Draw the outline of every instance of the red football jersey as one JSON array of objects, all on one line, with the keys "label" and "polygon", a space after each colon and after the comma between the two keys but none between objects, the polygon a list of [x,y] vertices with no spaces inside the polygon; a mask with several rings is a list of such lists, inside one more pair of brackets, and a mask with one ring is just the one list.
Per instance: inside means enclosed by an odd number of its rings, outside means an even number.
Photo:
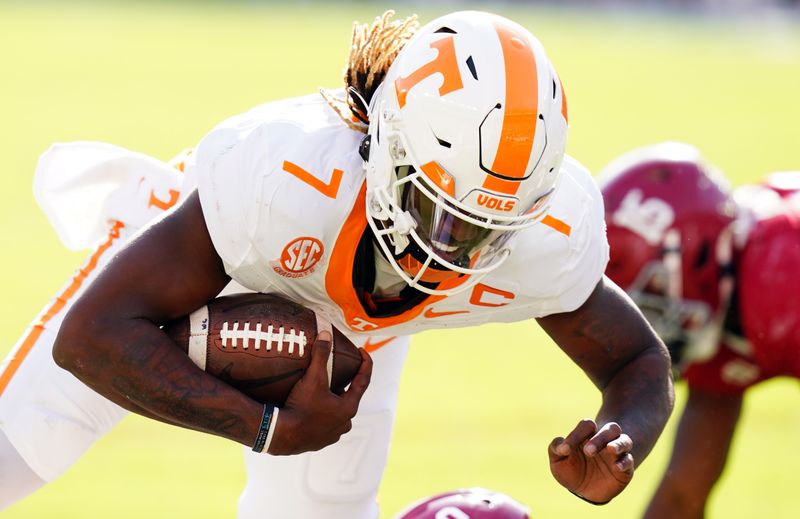
[{"label": "red football jersey", "polygon": [[760,381],[782,375],[800,378],[800,174],[778,174],[769,176],[763,185],[739,188],[734,196],[742,212],[742,223],[746,230],[737,254],[736,271],[738,318],[744,340],[728,334],[712,359],[691,365],[684,374],[692,388],[721,393],[740,393]]}]

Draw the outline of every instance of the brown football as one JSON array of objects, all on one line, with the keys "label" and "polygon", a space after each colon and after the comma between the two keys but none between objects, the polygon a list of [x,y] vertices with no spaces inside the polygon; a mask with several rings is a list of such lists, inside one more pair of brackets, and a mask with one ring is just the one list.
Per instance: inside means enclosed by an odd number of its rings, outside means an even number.
[{"label": "brown football", "polygon": [[[282,406],[292,388],[310,365],[312,345],[318,333],[318,326],[330,327],[327,323],[318,320],[315,312],[275,294],[245,293],[216,298],[190,315],[167,324],[163,329],[192,359],[199,367],[260,402]],[[333,343],[327,367],[332,391],[341,394],[360,368],[361,357],[357,347],[338,330],[331,327]]]}]

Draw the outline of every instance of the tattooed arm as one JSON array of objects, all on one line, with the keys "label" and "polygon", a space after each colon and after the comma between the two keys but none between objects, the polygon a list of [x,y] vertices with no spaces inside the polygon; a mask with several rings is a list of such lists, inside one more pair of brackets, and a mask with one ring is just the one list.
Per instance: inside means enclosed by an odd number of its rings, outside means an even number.
[{"label": "tattooed arm", "polygon": [[564,438],[555,438],[549,447],[551,470],[555,478],[570,491],[593,503],[607,502],[621,492],[633,477],[634,466],[640,464],[650,451],[661,433],[672,409],[674,397],[671,378],[669,357],[666,349],[631,301],[612,281],[603,278],[583,306],[572,312],[552,315],[539,319],[540,325],[573,361],[580,366],[602,393],[602,404],[595,420],[584,419]]},{"label": "tattooed arm", "polygon": [[[264,406],[198,368],[175,346],[158,325],[192,312],[217,295],[230,280],[208,234],[197,193],[193,193],[181,205],[134,239],[110,263],[74,304],[62,323],[53,351],[55,361],[102,395],[129,410],[157,420],[224,437],[248,446],[253,446],[260,426]],[[336,441],[349,428],[369,379],[371,361],[365,356],[362,370],[351,385],[351,391],[340,397],[328,391],[325,361],[330,351],[330,338],[321,333],[320,340],[312,347],[312,365],[290,394],[287,405],[281,409],[269,453],[289,454],[318,449]]]}]

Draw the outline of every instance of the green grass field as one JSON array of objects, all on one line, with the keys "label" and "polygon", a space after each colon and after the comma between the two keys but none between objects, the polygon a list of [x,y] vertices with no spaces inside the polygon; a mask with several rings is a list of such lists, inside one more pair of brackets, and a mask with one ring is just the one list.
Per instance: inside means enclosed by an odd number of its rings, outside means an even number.
[{"label": "green grass field", "polygon": [[[2,242],[0,355],[9,350],[26,325],[79,264],[84,254],[65,252],[33,200],[30,187],[37,156],[54,141],[106,140],[163,159],[197,142],[217,121],[262,102],[339,84],[353,19],[367,21],[384,10],[382,5],[362,3],[328,6],[298,1],[295,6],[174,2],[166,4],[0,2],[0,178],[3,184],[0,224]],[[511,9],[504,5],[493,9],[516,18],[540,37],[559,70],[569,98],[571,130],[568,151],[594,170],[628,148],[667,139],[685,140],[698,146],[738,184],[755,180],[768,171],[800,168],[800,24],[783,19],[724,21]],[[665,464],[674,422],[625,493],[607,507],[594,508],[573,498],[550,478],[545,447],[552,437],[567,433],[580,417],[593,415],[599,402],[598,393],[532,322],[416,336],[404,375],[393,445],[380,496],[384,519],[417,497],[456,487],[478,485],[502,490],[531,505],[535,518],[634,518],[641,512]],[[237,497],[244,480],[240,447],[225,441],[131,417],[96,445],[67,475],[3,514],[6,519],[167,518],[234,518]],[[800,455],[794,448],[800,429],[800,398],[796,381],[765,383],[749,396],[729,468],[712,502],[710,519],[797,517],[796,476]],[[419,12],[426,21],[449,7]],[[403,3],[399,15],[409,14],[412,8]]]}]

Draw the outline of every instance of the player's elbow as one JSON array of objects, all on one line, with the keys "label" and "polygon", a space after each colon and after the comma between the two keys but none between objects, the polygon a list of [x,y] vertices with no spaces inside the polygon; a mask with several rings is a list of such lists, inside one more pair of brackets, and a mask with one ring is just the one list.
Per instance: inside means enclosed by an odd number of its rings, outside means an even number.
[{"label": "player's elbow", "polygon": [[671,361],[667,350],[661,341],[657,340],[653,345],[644,352],[645,362],[649,363],[650,371],[653,375],[654,383],[661,388],[663,396],[663,411],[665,415],[665,420],[670,415],[674,407],[674,390]]},{"label": "player's elbow", "polygon": [[58,366],[73,373],[80,364],[80,359],[84,357],[85,343],[81,339],[81,334],[79,331],[79,327],[74,324],[68,315],[62,323],[53,346],[52,355],[54,360]]},{"label": "player's elbow", "polygon": [[98,323],[93,320],[76,304],[67,314],[62,322],[53,346],[52,355],[57,365],[82,379],[81,374],[86,368],[92,358],[93,338],[98,336],[96,329]]},{"label": "player's elbow", "polygon": [[639,365],[640,369],[644,369],[652,374],[653,379],[659,383],[664,385],[669,395],[673,396],[672,377],[672,367],[669,353],[663,342],[653,333],[641,341],[644,346],[640,350],[637,355],[636,361]]}]

